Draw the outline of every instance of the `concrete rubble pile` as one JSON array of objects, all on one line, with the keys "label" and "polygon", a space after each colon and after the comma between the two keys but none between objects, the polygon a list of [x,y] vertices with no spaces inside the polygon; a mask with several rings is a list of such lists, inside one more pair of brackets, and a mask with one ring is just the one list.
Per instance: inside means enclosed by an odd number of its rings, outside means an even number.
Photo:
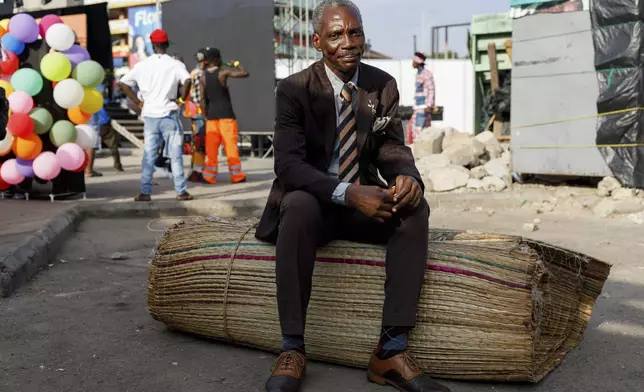
[{"label": "concrete rubble pile", "polygon": [[597,195],[601,197],[600,201],[593,206],[593,211],[596,215],[604,218],[615,215],[627,215],[629,220],[638,224],[644,224],[644,191],[638,189],[624,188],[616,178],[612,177],[606,177],[597,185]]},{"label": "concrete rubble pile", "polygon": [[510,168],[511,158],[508,145],[501,144],[492,132],[486,131],[474,136],[470,134],[460,132],[452,128],[425,128],[411,147],[416,159],[416,163],[426,185],[427,191],[432,192],[464,191],[473,192],[497,192],[502,191],[510,187],[512,183],[512,177]]}]

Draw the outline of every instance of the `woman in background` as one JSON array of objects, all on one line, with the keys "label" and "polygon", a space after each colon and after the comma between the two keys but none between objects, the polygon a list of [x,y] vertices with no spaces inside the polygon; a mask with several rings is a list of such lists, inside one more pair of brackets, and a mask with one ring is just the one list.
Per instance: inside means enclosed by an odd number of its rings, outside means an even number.
[{"label": "woman in background", "polygon": [[142,61],[148,58],[152,54],[148,51],[144,37],[140,35],[135,35],[132,42],[131,53],[129,59],[129,67],[132,68],[137,63]]}]

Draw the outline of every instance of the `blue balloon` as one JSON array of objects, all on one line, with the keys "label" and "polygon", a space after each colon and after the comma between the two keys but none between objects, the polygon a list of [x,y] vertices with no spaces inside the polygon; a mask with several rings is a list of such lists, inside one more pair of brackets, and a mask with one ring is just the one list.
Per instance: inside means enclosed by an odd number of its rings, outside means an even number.
[{"label": "blue balloon", "polygon": [[25,43],[24,43],[13,36],[12,37],[11,33],[6,33],[1,39],[0,41],[4,49],[17,55],[19,55],[24,51],[25,47]]}]

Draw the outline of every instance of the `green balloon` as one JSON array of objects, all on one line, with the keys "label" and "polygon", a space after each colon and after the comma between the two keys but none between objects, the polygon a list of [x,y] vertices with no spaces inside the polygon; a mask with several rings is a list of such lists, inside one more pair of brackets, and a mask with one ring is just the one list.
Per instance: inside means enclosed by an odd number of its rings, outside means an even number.
[{"label": "green balloon", "polygon": [[74,124],[69,121],[65,120],[59,120],[53,124],[50,133],[50,140],[57,148],[66,143],[75,143],[77,136],[77,132]]},{"label": "green balloon", "polygon": [[53,124],[53,118],[47,109],[40,107],[34,109],[30,112],[30,116],[34,122],[35,126],[35,134],[41,135],[47,133],[51,128]]},{"label": "green balloon", "polygon": [[70,61],[64,54],[56,52],[45,54],[40,63],[40,70],[43,76],[49,80],[57,82],[66,79],[70,75],[72,68]]},{"label": "green balloon", "polygon": [[14,89],[18,91],[22,91],[28,94],[32,97],[36,95],[42,90],[43,86],[43,80],[40,74],[36,71],[30,68],[23,68],[15,72],[11,78],[11,84]]},{"label": "green balloon", "polygon": [[95,61],[88,60],[82,62],[77,65],[73,72],[73,78],[77,80],[79,83],[85,87],[95,88],[100,85],[103,81],[105,77],[105,73],[103,68],[100,64]]}]

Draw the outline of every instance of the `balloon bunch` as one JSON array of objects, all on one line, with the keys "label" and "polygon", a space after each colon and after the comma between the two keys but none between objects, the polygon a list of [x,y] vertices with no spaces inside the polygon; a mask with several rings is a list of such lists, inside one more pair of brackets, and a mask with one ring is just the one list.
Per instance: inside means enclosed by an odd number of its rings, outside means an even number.
[{"label": "balloon bunch", "polygon": [[[47,181],[56,178],[62,170],[81,172],[87,167],[88,159],[85,150],[93,148],[97,138],[93,128],[87,124],[93,114],[101,110],[103,106],[103,96],[96,88],[103,83],[105,73],[103,67],[91,59],[89,53],[79,45],[75,44],[75,33],[56,15],[47,15],[38,22],[29,14],[16,14],[9,20],[0,21],[0,43],[2,47],[0,67],[1,74],[0,87],[4,89],[9,103],[9,115],[6,138],[0,141],[0,157],[12,153],[17,157],[0,164],[0,192],[11,186],[19,184],[27,178],[34,177]],[[51,49],[40,61],[40,72],[30,68],[20,68],[19,57],[29,45],[37,41],[40,36]],[[53,121],[51,113],[45,107],[35,107],[34,99],[42,90],[46,80],[53,83],[53,100],[60,107],[67,110],[68,120]],[[48,136],[56,151],[43,151],[42,137]]]}]

